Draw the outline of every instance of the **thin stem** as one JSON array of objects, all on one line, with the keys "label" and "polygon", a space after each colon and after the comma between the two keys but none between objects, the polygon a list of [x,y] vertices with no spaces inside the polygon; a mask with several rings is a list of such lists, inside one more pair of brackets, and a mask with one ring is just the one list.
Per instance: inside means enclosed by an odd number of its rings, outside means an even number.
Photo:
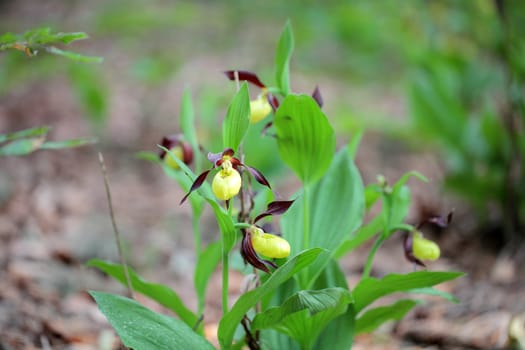
[{"label": "thin stem", "polygon": [[239,223],[234,223],[234,227],[237,228],[242,229],[244,228],[248,228],[252,226],[252,225],[247,223],[241,222],[237,222]]},{"label": "thin stem", "polygon": [[224,247],[223,245],[222,266],[222,307],[223,315],[227,313],[228,311],[228,296],[229,276],[229,259],[228,252],[224,251]]},{"label": "thin stem", "polygon": [[309,249],[310,226],[309,213],[310,215],[309,208],[309,189],[307,185],[305,185],[303,191],[303,249]]},{"label": "thin stem", "polygon": [[383,242],[384,241],[383,236],[382,234],[381,236],[376,239],[372,248],[369,253],[364,269],[362,276],[362,278],[366,278],[369,277],[375,255],[378,249]]},{"label": "thin stem", "polygon": [[[201,240],[200,227],[199,217],[195,214],[194,210],[192,217],[192,226],[194,237],[194,241],[195,249],[197,260],[200,258],[202,246]],[[205,301],[204,298],[199,297],[198,304],[198,310],[197,314],[199,315],[203,315],[205,305]],[[194,276],[194,282],[196,282],[196,276]]]},{"label": "thin stem", "polygon": [[127,265],[124,254],[123,255],[122,243],[119,231],[116,222],[113,208],[111,195],[110,191],[109,182],[106,169],[103,156],[101,152],[98,152],[99,162],[104,179],[105,189],[107,197],[109,209],[110,217],[112,224],[119,256],[124,271],[129,297],[134,299],[132,286]]},{"label": "thin stem", "polygon": [[192,216],[192,226],[194,237],[194,241],[195,249],[197,256],[199,256],[201,252],[202,243],[201,238],[200,225],[199,218],[194,212]]},{"label": "thin stem", "polygon": [[369,253],[363,272],[362,277],[363,278],[369,277],[371,270],[374,258],[377,251],[383,242],[388,238],[390,230],[392,215],[392,194],[383,192],[383,205],[385,206],[385,210],[387,219],[382,233],[376,240],[372,248]]}]

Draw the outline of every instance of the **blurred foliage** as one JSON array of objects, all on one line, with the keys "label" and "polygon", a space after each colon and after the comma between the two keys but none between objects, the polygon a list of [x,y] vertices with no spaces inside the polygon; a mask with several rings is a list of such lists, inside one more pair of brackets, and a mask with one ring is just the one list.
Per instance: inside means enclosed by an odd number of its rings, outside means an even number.
[{"label": "blurred foliage", "polygon": [[83,32],[59,33],[53,33],[49,27],[43,27],[27,31],[23,34],[14,34],[9,32],[0,36],[0,51],[13,50],[23,51],[29,57],[37,55],[41,50],[55,55],[63,56],[76,61],[85,62],[92,62],[99,63],[103,60],[101,57],[87,56],[70,51],[62,50],[54,45],[61,44],[67,45],[75,41],[88,38],[87,34]]},{"label": "blurred foliage", "polygon": [[40,149],[55,149],[72,148],[89,144],[95,143],[97,140],[89,139],[74,139],[62,141],[46,141],[47,134],[51,128],[47,127],[35,127],[37,128],[26,129],[12,133],[0,134],[0,157],[5,156],[17,156],[26,155]]},{"label": "blurred foliage", "polygon": [[436,146],[447,166],[445,186],[469,201],[479,211],[482,225],[489,223],[487,219],[492,218],[507,241],[523,236],[525,212],[525,176],[523,170],[525,159],[525,3],[517,1],[497,1],[493,2],[458,2],[451,6],[430,2],[427,12],[430,20],[428,25],[433,29],[433,40],[426,55],[421,57],[415,62],[409,85],[409,99],[411,110],[412,124],[409,134],[418,135],[417,139],[410,137],[419,144]]}]

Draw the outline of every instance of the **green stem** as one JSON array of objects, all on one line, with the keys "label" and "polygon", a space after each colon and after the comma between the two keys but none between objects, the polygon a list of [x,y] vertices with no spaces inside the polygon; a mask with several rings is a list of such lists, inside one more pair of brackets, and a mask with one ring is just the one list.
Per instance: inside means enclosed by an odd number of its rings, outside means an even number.
[{"label": "green stem", "polygon": [[198,257],[200,254],[202,245],[200,227],[199,216],[195,214],[194,210],[192,217],[192,226],[194,237],[194,242],[196,254]]},{"label": "green stem", "polygon": [[362,277],[363,278],[369,277],[375,255],[377,251],[383,242],[389,237],[392,215],[392,197],[390,193],[383,192],[383,205],[385,206],[386,218],[386,222],[381,235],[376,240],[372,248],[369,253],[363,272]]},{"label": "green stem", "polygon": [[228,252],[225,252],[223,246],[222,265],[222,305],[223,315],[227,313],[228,311],[228,295],[229,273],[229,259]]},{"label": "green stem", "polygon": [[376,239],[372,248],[369,253],[362,276],[362,278],[366,278],[369,277],[373,262],[376,253],[378,249],[383,242],[384,241],[383,236],[385,235],[382,235]]},{"label": "green stem", "polygon": [[247,223],[241,222],[237,222],[239,223],[234,223],[234,227],[239,229],[248,228],[252,226],[252,225]]},{"label": "green stem", "polygon": [[307,185],[305,185],[303,191],[303,249],[308,249],[309,247],[310,228],[309,211],[309,190]]},{"label": "green stem", "polygon": [[[200,258],[202,246],[200,230],[200,226],[199,217],[194,210],[192,217],[192,227],[194,236],[195,254],[196,252],[197,262]],[[197,314],[202,315],[204,311],[205,303],[205,302],[204,298],[199,297],[198,304],[198,310]],[[194,276],[194,282],[196,281],[195,274]]]}]

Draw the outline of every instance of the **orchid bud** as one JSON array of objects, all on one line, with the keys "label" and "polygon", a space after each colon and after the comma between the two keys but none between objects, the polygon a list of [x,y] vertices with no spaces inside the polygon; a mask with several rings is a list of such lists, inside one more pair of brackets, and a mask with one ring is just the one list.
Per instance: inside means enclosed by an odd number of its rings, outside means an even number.
[{"label": "orchid bud", "polygon": [[175,135],[171,135],[163,138],[161,142],[162,146],[170,150],[171,154],[168,154],[166,151],[162,150],[159,156],[163,160],[166,165],[175,170],[180,169],[179,165],[172,157],[176,157],[181,160],[188,165],[193,161],[193,151],[191,147],[188,143],[184,141],[181,134],[177,134]]},{"label": "orchid bud", "polygon": [[[231,167],[231,162],[230,165],[225,167],[216,174],[213,180],[212,185],[212,190],[216,197],[221,200],[228,200],[238,194],[240,190],[242,182],[241,177],[238,171]],[[223,165],[230,162],[223,162]]]},{"label": "orchid bud", "polygon": [[428,260],[433,261],[438,259],[440,255],[440,249],[438,245],[434,242],[430,240],[424,238],[420,232],[414,232],[412,239],[412,252],[414,257],[420,260]]},{"label": "orchid bud", "polygon": [[270,114],[272,108],[269,102],[268,102],[266,93],[262,93],[264,94],[259,95],[257,99],[250,101],[250,112],[251,110],[250,119],[250,123],[256,123],[260,121]]},{"label": "orchid bud", "polygon": [[251,233],[251,242],[255,251],[260,254],[269,258],[287,258],[290,254],[290,246],[288,242],[284,239],[276,235],[266,233],[261,229],[257,227],[253,226]]}]

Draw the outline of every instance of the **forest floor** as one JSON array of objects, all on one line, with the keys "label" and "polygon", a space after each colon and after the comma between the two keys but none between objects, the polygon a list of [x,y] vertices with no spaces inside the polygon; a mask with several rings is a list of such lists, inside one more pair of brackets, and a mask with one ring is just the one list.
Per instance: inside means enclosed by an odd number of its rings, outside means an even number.
[{"label": "forest floor", "polygon": [[[28,156],[0,159],[0,349],[116,349],[120,347],[117,337],[88,294],[88,289],[124,293],[123,287],[102,274],[84,265],[92,257],[119,261],[95,147],[84,148],[58,151],[40,151]],[[432,270],[456,270],[466,272],[466,276],[438,287],[457,296],[460,302],[456,304],[440,299],[428,298],[402,321],[388,323],[372,334],[357,337],[354,349],[503,349],[507,347],[508,330],[511,318],[525,315],[525,254],[510,257],[493,249],[475,234],[462,232],[475,220],[459,209],[449,230],[432,238],[439,242],[444,257],[428,266]],[[141,149],[110,148],[107,143],[99,146],[105,156],[117,221],[125,241],[129,263],[147,280],[169,285],[190,305],[195,306],[196,302],[192,289],[192,270],[195,264],[192,242],[189,206],[177,206],[183,192],[155,166],[135,158],[133,154]],[[63,97],[69,92],[58,81],[55,86],[35,86],[0,100],[0,130],[17,130],[25,127],[46,124],[54,125],[53,138],[62,140],[86,131],[85,120],[68,117],[74,109]],[[413,267],[403,259],[400,237],[393,237],[380,249],[372,271],[373,276],[412,271]],[[410,218],[415,221],[424,211],[447,212],[450,208],[426,185],[426,189],[416,188]],[[364,140],[356,162],[366,170],[365,178],[374,176],[373,168],[387,157],[379,154],[378,138],[372,135]],[[212,334],[220,315],[220,275],[215,274],[209,286],[205,326]],[[351,287],[359,279],[369,246],[364,246],[342,260]],[[161,135],[145,130],[137,147],[153,150]],[[206,242],[219,235],[211,215],[206,215],[202,228]],[[231,303],[238,296],[242,276],[232,271]],[[412,163],[421,161],[420,156],[406,156],[401,169],[394,169],[393,174],[406,169]],[[137,299],[155,310],[167,311],[140,295]]]}]

